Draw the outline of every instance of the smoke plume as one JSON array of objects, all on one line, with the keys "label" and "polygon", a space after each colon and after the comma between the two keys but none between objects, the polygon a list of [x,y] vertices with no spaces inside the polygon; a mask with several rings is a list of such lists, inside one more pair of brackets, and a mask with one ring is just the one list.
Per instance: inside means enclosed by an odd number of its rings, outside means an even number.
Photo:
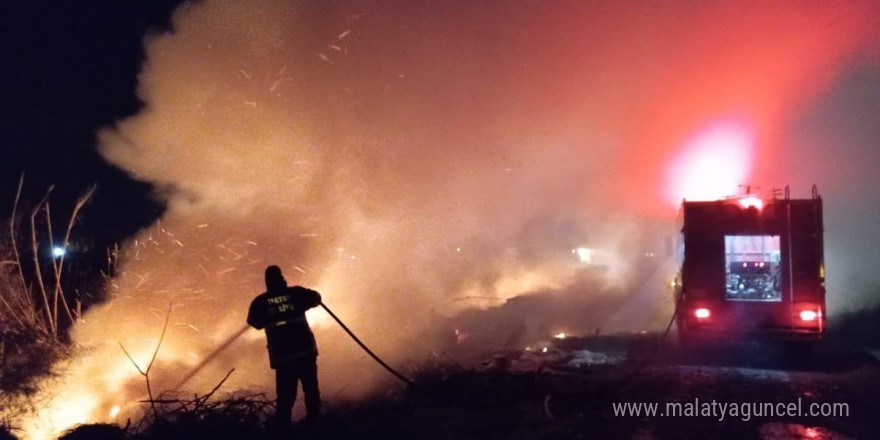
[{"label": "smoke plume", "polygon": [[[366,342],[395,365],[417,364],[455,339],[448,319],[464,309],[502,306],[509,298],[542,291],[553,307],[503,306],[492,313],[499,341],[509,341],[517,322],[537,322],[526,330],[537,334],[565,324],[572,331],[639,329],[657,325],[651,310],[663,310],[665,277],[675,268],[665,260],[664,238],[674,234],[675,209],[667,198],[669,160],[689,137],[717,121],[735,120],[752,131],[757,162],[773,157],[780,130],[834,78],[840,64],[876,37],[876,5],[766,2],[729,3],[557,2],[296,2],[276,0],[207,0],[185,4],[174,14],[171,32],[149,35],[138,90],[144,109],[100,133],[100,151],[109,162],[154,185],[169,208],[159,223],[141,233],[121,251],[109,302],[89,312],[73,336],[95,351],[72,367],[90,378],[94,399],[79,418],[102,420],[113,405],[129,406],[144,394],[143,381],[119,347],[120,342],[142,367],[151,358],[170,303],[170,324],[154,366],[154,391],[166,389],[244,324],[248,302],[263,289],[261,272],[269,264],[279,264],[290,282],[312,287]],[[321,378],[327,400],[389,387],[388,378],[319,310],[308,315],[319,336]],[[232,367],[237,368],[224,388],[272,389],[262,334],[251,330],[186,385],[190,390],[207,391]],[[773,177],[768,186],[787,182],[753,162],[749,178]],[[572,250],[580,246],[595,250],[590,271]],[[585,309],[582,323],[566,304]]]}]

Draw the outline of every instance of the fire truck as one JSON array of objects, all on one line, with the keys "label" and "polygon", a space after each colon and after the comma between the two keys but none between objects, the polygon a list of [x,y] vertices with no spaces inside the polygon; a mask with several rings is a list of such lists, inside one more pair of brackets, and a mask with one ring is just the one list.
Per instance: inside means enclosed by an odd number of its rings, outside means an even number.
[{"label": "fire truck", "polygon": [[675,289],[677,330],[683,340],[709,334],[745,337],[765,335],[791,340],[817,341],[822,339],[826,329],[822,199],[814,185],[811,199],[790,199],[788,188],[766,201],[753,194],[714,201],[683,201],[680,215],[683,261]]}]

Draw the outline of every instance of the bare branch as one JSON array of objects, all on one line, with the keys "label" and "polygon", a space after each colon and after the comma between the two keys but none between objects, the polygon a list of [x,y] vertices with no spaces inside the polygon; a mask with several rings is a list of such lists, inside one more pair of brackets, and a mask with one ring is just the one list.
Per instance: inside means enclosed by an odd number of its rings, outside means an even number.
[{"label": "bare branch", "polygon": [[53,336],[57,338],[57,326],[53,319],[47,294],[42,278],[42,271],[41,271],[38,257],[39,253],[38,244],[36,233],[35,218],[39,210],[48,198],[54,186],[50,186],[44,197],[36,206],[32,212],[30,218],[31,234],[33,258],[37,281],[41,293],[50,330]]},{"label": "bare branch", "polygon": [[0,300],[3,304],[8,310],[8,316],[9,316],[16,320],[19,326],[25,327],[25,322],[21,318],[18,313],[10,304],[2,293],[0,293]]},{"label": "bare branch", "polygon": [[58,286],[60,282],[60,275],[58,265],[54,257],[54,240],[52,228],[50,205],[50,201],[46,200],[44,208],[44,211],[46,215],[46,227],[48,234],[49,245],[53,247],[53,253],[52,266],[55,279],[55,287],[52,299],[52,311],[53,319],[57,327],[58,317],[58,298],[59,294],[58,290]]},{"label": "bare branch", "polygon": [[[9,222],[10,239],[15,259],[19,282],[20,280],[21,293],[27,296],[29,301],[30,299],[29,291],[21,266],[21,258],[17,248],[15,224],[16,215],[18,203],[19,203],[24,180],[24,173],[21,173],[19,182]],[[34,312],[29,314],[32,320],[36,323],[36,314],[33,309],[29,307],[29,312]]]},{"label": "bare branch", "polygon": [[23,307],[30,321],[39,327],[44,333],[48,333],[48,329],[46,327],[46,323],[39,319],[38,318],[38,310],[35,304],[33,296],[31,294],[31,288],[28,286],[22,290],[20,295],[18,295],[18,299],[23,305]]},{"label": "bare branch", "polygon": [[169,306],[162,332],[151,359],[146,369],[142,370],[123,346],[120,341],[119,344],[125,354],[136,368],[140,374],[144,376],[149,400],[151,403],[151,408],[155,416],[158,417],[159,413],[156,407],[152,392],[149,374],[165,336],[173,304],[169,303]]},{"label": "bare branch", "polygon": [[153,354],[151,359],[147,367],[146,371],[148,374],[156,358],[159,350],[164,339],[168,324],[172,307],[172,303],[169,303],[168,312],[167,312],[161,335]]},{"label": "bare branch", "polygon": [[[68,303],[62,289],[61,278],[63,271],[65,255],[62,254],[55,265],[54,264],[56,279],[54,296],[55,298],[55,314],[57,320],[57,300],[60,295],[62,303],[70,321],[74,323],[74,318]],[[72,229],[77,219],[79,212],[82,208],[91,198],[98,186],[92,185],[77,201],[70,217],[62,245],[64,249],[68,248]],[[47,205],[47,213],[48,211],[48,203]]]},{"label": "bare branch", "polygon": [[132,357],[127,351],[121,342],[118,342],[120,347],[125,354],[135,367],[141,375],[146,375],[146,373],[142,370],[141,369],[136,362]]},{"label": "bare branch", "polygon": [[225,382],[235,370],[234,366],[233,368],[228,371],[228,372],[220,382],[207,394],[201,397],[196,399],[197,401],[206,402]]}]

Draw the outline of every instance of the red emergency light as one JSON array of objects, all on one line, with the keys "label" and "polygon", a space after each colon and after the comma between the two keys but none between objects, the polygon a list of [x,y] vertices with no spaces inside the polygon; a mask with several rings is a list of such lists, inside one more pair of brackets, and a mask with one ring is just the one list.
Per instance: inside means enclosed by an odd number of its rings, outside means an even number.
[{"label": "red emergency light", "polygon": [[698,319],[708,319],[711,315],[711,313],[709,309],[705,308],[699,308],[694,310],[694,316]]}]

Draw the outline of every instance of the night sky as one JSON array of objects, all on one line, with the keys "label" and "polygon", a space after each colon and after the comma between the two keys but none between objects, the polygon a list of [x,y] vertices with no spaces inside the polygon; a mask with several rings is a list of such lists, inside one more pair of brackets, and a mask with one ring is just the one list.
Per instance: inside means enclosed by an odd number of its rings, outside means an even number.
[{"label": "night sky", "polygon": [[0,57],[3,67],[0,71],[0,98],[3,104],[0,128],[3,156],[0,162],[0,212],[5,219],[11,209],[20,175],[25,172],[23,207],[27,208],[41,198],[50,185],[55,185],[51,202],[60,227],[65,223],[71,204],[93,184],[99,185],[95,197],[82,213],[79,233],[101,247],[124,238],[159,216],[164,207],[151,196],[151,186],[133,180],[126,174],[102,159],[95,148],[97,129],[136,112],[142,106],[135,94],[137,75],[143,61],[143,40],[146,33],[164,29],[171,12],[180,1],[155,0],[70,2],[13,0],[0,3]]}]

